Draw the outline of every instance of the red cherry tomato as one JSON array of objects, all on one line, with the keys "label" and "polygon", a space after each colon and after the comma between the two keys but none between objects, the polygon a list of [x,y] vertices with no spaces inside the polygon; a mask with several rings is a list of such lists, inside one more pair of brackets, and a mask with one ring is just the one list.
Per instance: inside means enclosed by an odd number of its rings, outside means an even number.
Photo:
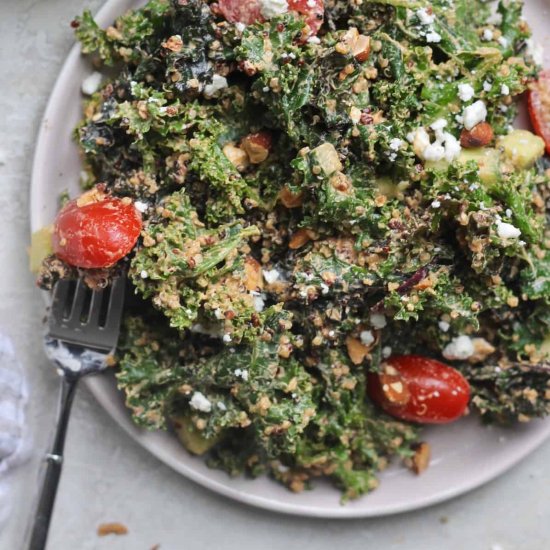
[{"label": "red cherry tomato", "polygon": [[427,424],[441,424],[451,422],[459,418],[465,413],[470,398],[470,388],[466,379],[455,369],[436,360],[414,355],[390,357],[386,362],[381,373],[369,373],[368,378],[368,396],[387,413],[403,420]]},{"label": "red cherry tomato", "polygon": [[103,198],[99,200],[93,200],[89,201],[80,199],[69,201],[58,214],[54,224],[54,231],[52,239],[54,253],[61,259],[71,265],[83,268],[99,268],[111,266],[128,254],[134,246],[139,236],[142,226],[141,215],[133,203],[117,198]]},{"label": "red cherry tomato", "polygon": [[546,69],[541,72],[537,81],[533,82],[529,87],[528,98],[528,104],[530,117],[535,131],[538,135],[544,139],[546,146],[546,152],[550,155],[550,69]]},{"label": "red cherry tomato", "polygon": [[261,5],[260,0],[218,0],[218,6],[222,14],[228,22],[237,23],[239,22],[248,25],[257,22],[263,21],[264,19],[261,13]]},{"label": "red cherry tomato", "polygon": [[305,16],[305,20],[311,31],[310,35],[316,35],[323,24],[324,16],[324,0],[288,0],[289,10],[299,13]]},{"label": "red cherry tomato", "polygon": [[[218,0],[218,8],[227,21],[234,23],[240,22],[248,25],[257,22],[261,22],[265,20],[261,11],[261,0]],[[317,34],[323,22],[324,14],[324,0],[288,0],[289,11],[294,11],[304,16],[306,22],[310,28],[310,35]]]}]

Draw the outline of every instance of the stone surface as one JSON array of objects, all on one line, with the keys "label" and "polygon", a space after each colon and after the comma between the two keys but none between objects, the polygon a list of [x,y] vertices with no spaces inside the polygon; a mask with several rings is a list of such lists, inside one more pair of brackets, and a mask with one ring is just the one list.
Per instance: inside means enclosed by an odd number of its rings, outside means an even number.
[{"label": "stone surface", "polygon": [[[67,443],[67,456],[51,530],[49,550],[81,549],[146,550],[159,543],[161,550],[198,549],[226,550],[255,548],[317,550],[336,548],[400,550],[404,549],[489,550],[540,550],[550,547],[550,443],[546,445],[503,477],[468,495],[426,510],[377,520],[324,521],[287,517],[246,507],[209,492],[173,472],[135,444],[100,409],[84,389],[78,394]],[[13,512],[8,526],[0,535],[0,549],[20,549],[36,489],[39,459],[50,437],[58,380],[42,354],[39,338],[44,307],[27,270],[26,248],[28,241],[28,192],[35,136],[47,97],[73,39],[68,22],[86,6],[96,11],[102,0],[1,0],[0,5],[0,113],[0,234],[0,255],[5,267],[0,272],[0,330],[12,337],[28,376],[31,394],[28,416],[34,440],[33,459],[14,473]],[[130,529],[127,536],[98,538],[95,531],[99,523],[119,520]]]}]

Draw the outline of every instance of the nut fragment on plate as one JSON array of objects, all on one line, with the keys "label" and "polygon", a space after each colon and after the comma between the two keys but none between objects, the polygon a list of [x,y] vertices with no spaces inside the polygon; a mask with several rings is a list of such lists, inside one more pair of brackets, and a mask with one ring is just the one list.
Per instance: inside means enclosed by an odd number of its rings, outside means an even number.
[{"label": "nut fragment on plate", "polygon": [[272,147],[272,136],[267,132],[264,131],[250,134],[241,140],[241,147],[247,154],[251,163],[254,164],[259,164],[266,160],[268,157]]},{"label": "nut fragment on plate", "polygon": [[227,158],[235,167],[239,172],[243,172],[247,169],[250,163],[250,160],[246,151],[242,148],[238,147],[231,143],[227,143],[223,148],[223,153]]},{"label": "nut fragment on plate", "polygon": [[348,336],[346,339],[346,344],[348,355],[353,363],[356,365],[360,365],[364,360],[370,351],[370,347],[364,344],[359,340],[355,338]]},{"label": "nut fragment on plate", "polygon": [[411,469],[418,475],[424,472],[428,467],[430,462],[431,456],[431,449],[430,445],[426,442],[422,442],[415,448],[415,453],[411,460]]},{"label": "nut fragment on plate", "polygon": [[351,53],[355,58],[358,61],[362,63],[368,59],[370,52],[370,36],[359,34],[358,29],[352,26],[344,35],[341,42],[337,43],[335,48],[338,53],[345,54]]},{"label": "nut fragment on plate", "polygon": [[490,124],[486,122],[481,122],[472,128],[471,130],[463,129],[460,138],[460,144],[465,148],[473,148],[484,147],[490,144],[494,138],[494,133]]},{"label": "nut fragment on plate", "polygon": [[101,536],[106,536],[111,534],[118,535],[124,535],[128,533],[128,528],[124,524],[117,522],[110,522],[108,523],[103,523],[98,526],[97,531],[97,535],[103,537]]},{"label": "nut fragment on plate", "polygon": [[281,202],[285,207],[290,209],[295,208],[302,206],[303,202],[303,193],[292,193],[289,188],[286,186],[281,189],[279,194],[279,198]]},{"label": "nut fragment on plate", "polygon": [[293,250],[299,249],[310,241],[311,237],[307,229],[302,228],[295,232],[292,236],[289,242],[289,248]]}]

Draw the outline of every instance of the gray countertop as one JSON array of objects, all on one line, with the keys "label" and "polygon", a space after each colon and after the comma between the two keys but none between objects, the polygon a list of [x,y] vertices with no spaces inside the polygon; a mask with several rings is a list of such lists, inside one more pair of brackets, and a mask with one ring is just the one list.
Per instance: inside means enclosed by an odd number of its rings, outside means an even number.
[{"label": "gray countertop", "polygon": [[[348,549],[399,549],[542,550],[550,547],[550,443],[546,444],[518,466],[495,481],[467,495],[425,510],[377,520],[328,521],[288,517],[253,509],[213,494],[178,475],[134,443],[99,407],[84,388],[77,397],[67,443],[67,456],[51,530],[49,549],[149,549],[159,543],[161,550],[200,549],[298,548],[302,550],[340,547]],[[0,272],[0,330],[12,338],[27,373],[32,397],[27,412],[34,445],[31,459],[14,473],[12,488],[13,512],[5,530],[0,534],[0,549],[19,549],[36,488],[39,458],[49,438],[55,407],[58,379],[42,354],[39,341],[44,306],[27,270],[26,248],[28,241],[28,191],[35,136],[48,95],[73,39],[68,22],[86,6],[96,11],[102,0],[0,0],[0,108],[2,122],[0,129],[0,255],[5,267]],[[101,522],[120,521],[130,529],[127,536],[98,538],[95,530]]]}]

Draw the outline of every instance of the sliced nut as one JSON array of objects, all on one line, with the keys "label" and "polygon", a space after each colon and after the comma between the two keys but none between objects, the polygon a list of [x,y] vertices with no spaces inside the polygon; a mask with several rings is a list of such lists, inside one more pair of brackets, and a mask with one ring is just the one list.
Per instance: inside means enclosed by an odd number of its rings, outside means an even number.
[{"label": "sliced nut", "polygon": [[388,374],[386,369],[386,373],[379,374],[379,379],[385,399],[393,405],[404,405],[408,403],[411,397],[411,395],[407,385],[399,374]]},{"label": "sliced nut", "polygon": [[290,209],[295,208],[301,207],[303,203],[303,193],[301,192],[296,194],[291,192],[287,186],[282,188],[279,194],[279,198],[281,202],[285,207]]},{"label": "sliced nut", "polygon": [[356,365],[360,365],[365,359],[369,352],[369,348],[356,338],[349,336],[346,339],[346,345],[349,357],[352,362]]},{"label": "sliced nut", "polygon": [[169,37],[166,41],[161,44],[163,48],[170,50],[174,52],[180,52],[183,47],[183,43],[182,39],[180,35],[174,35]]},{"label": "sliced nut", "polygon": [[256,291],[263,287],[263,278],[261,265],[252,257],[248,256],[245,260],[244,268],[245,274],[245,286],[247,290],[252,291]]},{"label": "sliced nut", "polygon": [[107,195],[96,187],[95,187],[85,192],[76,199],[76,203],[79,208],[92,203],[103,201]]},{"label": "sliced nut", "polygon": [[464,129],[461,134],[460,141],[463,148],[473,148],[484,147],[490,144],[494,138],[494,133],[490,124],[486,122],[481,122],[469,130]]},{"label": "sliced nut", "polygon": [[368,59],[370,52],[370,37],[365,35],[360,35],[356,27],[351,27],[344,35],[341,41],[335,45],[335,50],[339,53],[345,55],[351,53],[359,62],[363,62]]},{"label": "sliced nut", "polygon": [[293,234],[289,242],[289,248],[293,250],[299,249],[310,241],[311,237],[307,229],[300,229],[295,233]]},{"label": "sliced nut", "polygon": [[426,470],[429,465],[431,457],[431,449],[429,444],[425,442],[421,442],[416,449],[412,461],[411,467],[414,472],[419,475]]},{"label": "sliced nut", "polygon": [[229,143],[223,147],[223,152],[228,159],[235,167],[239,172],[245,171],[248,167],[250,163],[248,155],[246,151],[238,147],[233,144]]},{"label": "sliced nut", "polygon": [[104,523],[99,525],[97,529],[97,535],[101,537],[111,534],[118,535],[124,535],[128,533],[128,528],[121,523],[115,522],[110,523]]},{"label": "sliced nut", "polygon": [[491,345],[488,341],[483,338],[472,338],[472,344],[474,348],[474,353],[468,358],[468,362],[473,363],[478,363],[484,361],[487,357],[495,352],[495,347]]},{"label": "sliced nut", "polygon": [[241,148],[245,150],[248,155],[249,159],[252,164],[259,164],[267,159],[272,148],[272,137],[270,133],[264,131],[250,134],[243,139],[241,143]]}]

